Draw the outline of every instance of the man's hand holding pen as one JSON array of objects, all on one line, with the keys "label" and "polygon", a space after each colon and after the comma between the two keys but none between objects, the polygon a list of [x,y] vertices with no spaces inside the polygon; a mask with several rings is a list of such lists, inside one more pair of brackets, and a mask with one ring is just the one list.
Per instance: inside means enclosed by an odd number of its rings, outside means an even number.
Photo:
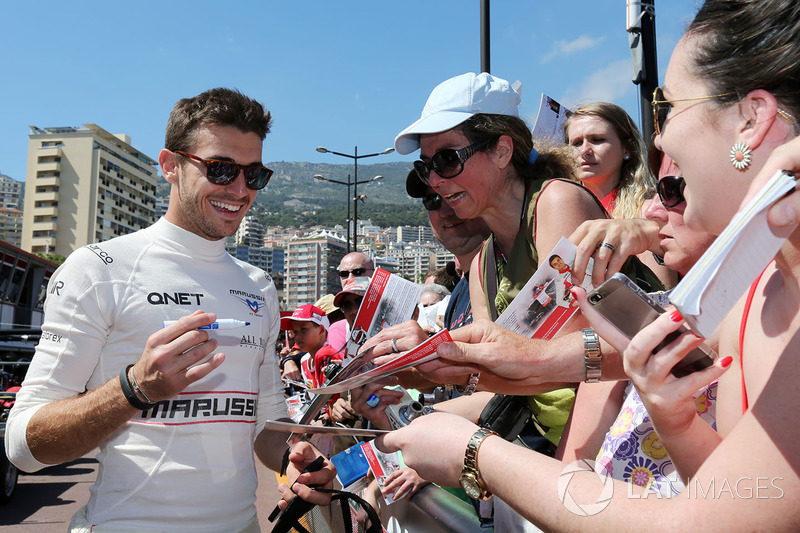
[{"label": "man's hand holding pen", "polygon": [[191,384],[207,375],[222,364],[225,358],[224,353],[215,353],[210,357],[218,345],[217,341],[209,336],[207,327],[216,322],[216,315],[198,310],[159,330],[148,337],[144,350],[139,360],[130,370],[133,380],[151,403],[171,398],[187,388]]}]

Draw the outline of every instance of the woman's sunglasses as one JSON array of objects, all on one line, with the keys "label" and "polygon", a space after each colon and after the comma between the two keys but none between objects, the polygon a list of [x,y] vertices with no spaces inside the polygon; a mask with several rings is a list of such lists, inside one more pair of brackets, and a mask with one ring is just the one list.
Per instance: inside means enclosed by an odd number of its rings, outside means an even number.
[{"label": "woman's sunglasses", "polygon": [[671,176],[664,176],[659,181],[657,185],[657,192],[665,208],[673,208],[685,202],[685,198],[683,194],[686,185],[683,177]]},{"label": "woman's sunglasses", "polygon": [[195,155],[178,150],[174,152],[183,156],[201,163],[206,166],[206,176],[209,181],[217,185],[227,185],[233,182],[238,176],[240,171],[244,172],[246,187],[252,190],[259,190],[264,188],[268,183],[273,173],[272,170],[260,164],[240,165],[234,162],[230,161],[215,159],[203,159]]},{"label": "woman's sunglasses", "polygon": [[654,91],[651,103],[653,112],[654,129],[657,136],[663,129],[666,120],[672,108],[673,102],[705,100],[719,98],[731,95],[736,93],[731,92],[720,94],[697,97],[668,100],[664,99],[663,91],[660,87],[656,87]]},{"label": "woman's sunglasses", "polygon": [[441,207],[442,203],[442,197],[437,193],[431,193],[422,198],[422,202],[425,209],[429,211],[433,211],[437,210]]},{"label": "woman's sunglasses", "polygon": [[441,150],[433,155],[429,162],[418,160],[413,163],[415,169],[421,181],[427,185],[429,182],[429,176],[431,171],[435,172],[438,176],[444,179],[450,179],[459,175],[463,170],[465,162],[473,155],[479,151],[488,148],[492,145],[497,142],[497,138],[488,140],[481,141],[457,150],[449,148]]}]

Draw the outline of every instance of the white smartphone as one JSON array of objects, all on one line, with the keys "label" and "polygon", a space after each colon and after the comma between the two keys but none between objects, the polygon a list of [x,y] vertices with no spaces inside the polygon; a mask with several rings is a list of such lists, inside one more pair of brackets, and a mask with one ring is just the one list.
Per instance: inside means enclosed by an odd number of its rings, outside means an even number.
[{"label": "white smartphone", "polygon": [[[630,339],[643,328],[653,322],[665,310],[631,280],[622,274],[617,273],[593,290],[587,297],[590,304],[622,333]],[[671,372],[678,378],[711,366],[716,358],[715,352],[703,344],[690,352],[672,368]],[[674,340],[680,335],[689,330],[685,325],[678,330],[668,335],[654,351],[657,351]]]}]

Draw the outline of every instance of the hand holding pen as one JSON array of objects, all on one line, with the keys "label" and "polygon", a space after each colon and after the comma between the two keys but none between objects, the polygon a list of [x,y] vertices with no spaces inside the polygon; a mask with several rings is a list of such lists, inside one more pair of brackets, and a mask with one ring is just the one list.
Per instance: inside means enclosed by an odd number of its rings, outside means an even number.
[{"label": "hand holding pen", "polygon": [[[216,314],[197,311],[155,332],[148,337],[143,353],[133,366],[125,370],[132,388],[140,402],[150,404],[171,398],[187,388],[191,384],[207,375],[222,364],[225,358],[224,353],[214,353],[218,346],[217,340],[209,337],[207,328],[218,320]],[[131,391],[125,392],[124,384],[120,381],[126,396]]]}]

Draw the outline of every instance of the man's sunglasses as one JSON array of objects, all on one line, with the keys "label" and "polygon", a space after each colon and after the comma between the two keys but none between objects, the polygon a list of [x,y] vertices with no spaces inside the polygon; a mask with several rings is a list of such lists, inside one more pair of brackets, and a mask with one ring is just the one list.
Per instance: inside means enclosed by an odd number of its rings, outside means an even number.
[{"label": "man's sunglasses", "polygon": [[217,185],[227,185],[233,182],[238,176],[240,171],[244,171],[245,183],[248,189],[259,190],[264,188],[268,183],[273,174],[272,170],[260,164],[240,165],[231,161],[215,159],[203,159],[195,155],[178,150],[174,152],[188,158],[200,162],[206,166],[206,176],[209,181]]},{"label": "man's sunglasses", "polygon": [[346,313],[353,309],[357,310],[363,300],[363,296],[357,296],[353,298],[343,298],[340,303],[339,307],[342,311]]},{"label": "man's sunglasses", "polygon": [[656,87],[653,93],[652,102],[653,117],[655,133],[659,135],[663,129],[666,120],[672,108],[672,103],[676,102],[706,100],[728,96],[736,93],[731,92],[720,94],[689,98],[666,100],[661,87]]},{"label": "man's sunglasses", "polygon": [[673,208],[685,202],[685,198],[683,194],[686,184],[683,177],[669,176],[664,176],[659,181],[657,185],[657,192],[665,208]]},{"label": "man's sunglasses", "polygon": [[350,270],[339,270],[338,272],[341,278],[347,278],[351,274],[356,277],[363,276],[367,271],[367,269],[362,267],[363,268],[357,268]]},{"label": "man's sunglasses", "polygon": [[437,210],[441,207],[442,203],[442,198],[439,194],[434,192],[426,195],[422,199],[423,205],[427,211],[433,211]]},{"label": "man's sunglasses", "polygon": [[441,150],[433,155],[428,162],[421,160],[417,160],[413,164],[418,176],[423,183],[428,184],[430,172],[433,171],[440,177],[444,179],[450,179],[459,175],[463,170],[465,162],[473,155],[479,151],[488,148],[497,142],[498,138],[489,140],[481,141],[457,150],[449,148]]}]

